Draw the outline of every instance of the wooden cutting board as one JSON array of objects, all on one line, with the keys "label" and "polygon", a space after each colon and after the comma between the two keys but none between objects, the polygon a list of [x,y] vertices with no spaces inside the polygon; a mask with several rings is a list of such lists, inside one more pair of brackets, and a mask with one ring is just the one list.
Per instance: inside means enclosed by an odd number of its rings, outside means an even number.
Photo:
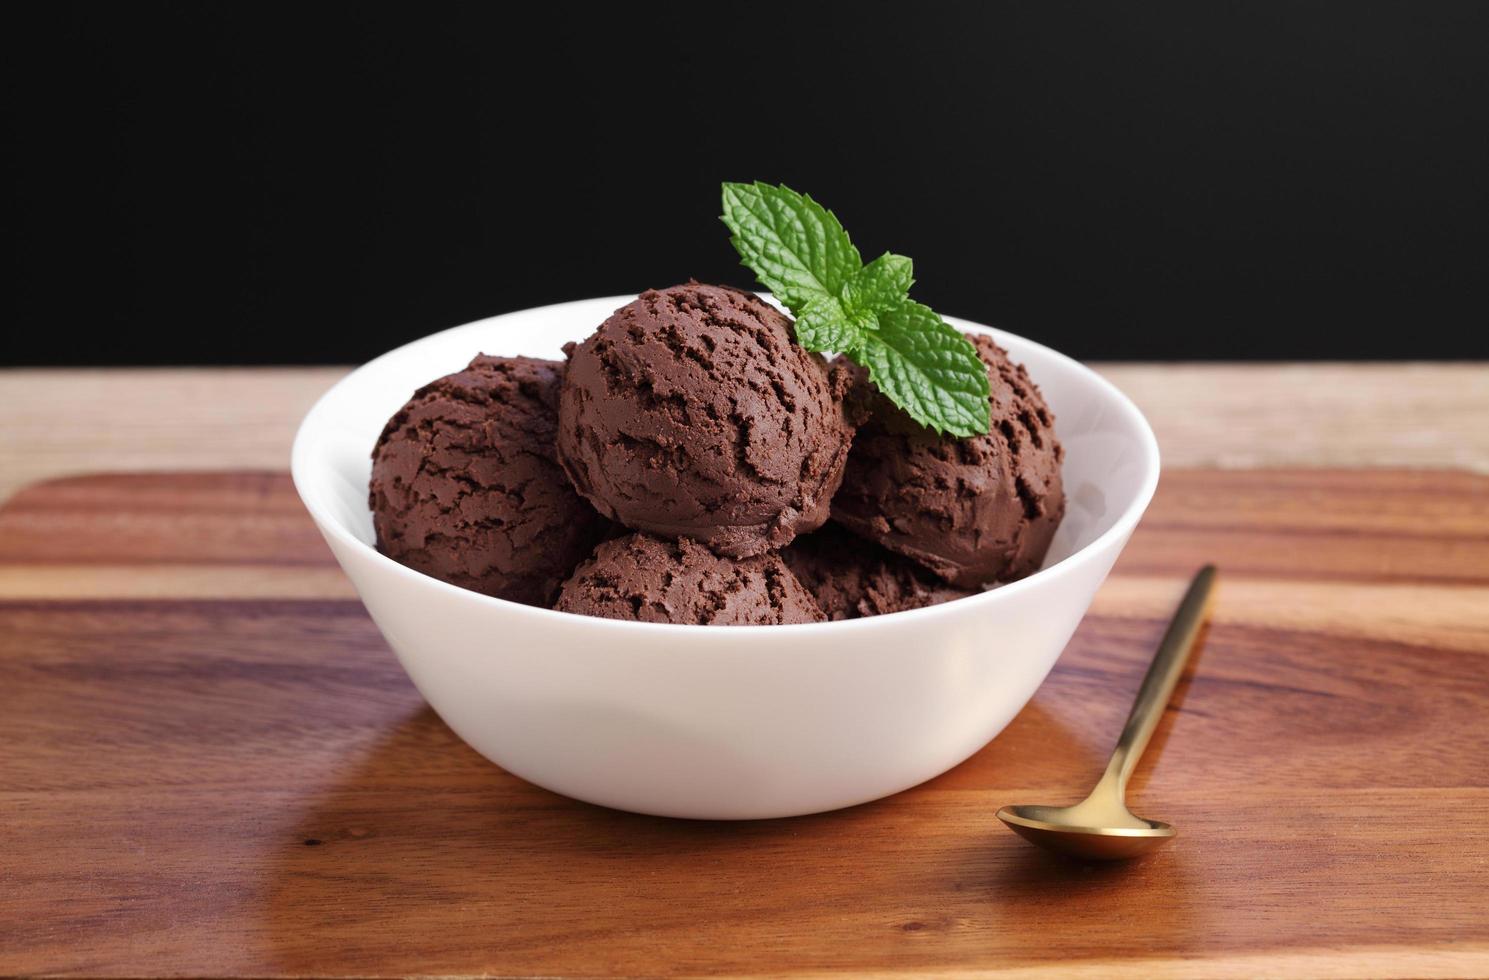
[{"label": "wooden cutting board", "polygon": [[[109,476],[34,486],[0,510],[0,973],[311,975],[315,974],[1040,973],[1093,976],[1489,975],[1489,478],[1449,472],[1176,472],[1168,473],[1150,512],[1047,684],[1003,736],[958,769],[895,798],[837,813],[757,824],[684,822],[622,814],[562,799],[506,774],[463,745],[422,703],[335,567],[282,474]],[[1178,840],[1143,864],[1086,868],[1038,853],[993,819],[1002,802],[1074,800],[1095,778],[1186,575],[1209,559],[1224,572],[1213,627],[1134,784],[1134,810],[1180,827]]]}]

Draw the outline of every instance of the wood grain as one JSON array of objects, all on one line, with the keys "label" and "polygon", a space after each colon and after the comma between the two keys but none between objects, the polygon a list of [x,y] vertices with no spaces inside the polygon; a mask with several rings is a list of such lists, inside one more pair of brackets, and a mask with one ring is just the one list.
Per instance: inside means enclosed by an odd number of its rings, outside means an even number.
[{"label": "wood grain", "polygon": [[[0,974],[197,975],[635,974],[1047,976],[1461,976],[1489,974],[1489,478],[1456,472],[1169,472],[1152,510],[1047,684],[1004,734],[958,769],[886,801],[815,817],[755,823],[689,823],[621,814],[565,800],[513,778],[471,752],[423,705],[359,605],[308,577],[335,571],[282,475],[108,476],[29,490],[0,514]],[[1213,558],[1227,573],[1200,656],[1134,784],[1136,811],[1176,823],[1180,838],[1145,864],[1091,869],[1044,856],[999,827],[991,814],[1001,802],[1070,799],[1095,777],[1187,572]],[[45,570],[113,570],[50,596],[23,583]],[[230,573],[247,568],[271,584],[245,598]]]},{"label": "wood grain", "polygon": [[[1095,368],[1131,396],[1152,422],[1170,468],[1337,467],[1443,467],[1489,473],[1489,364],[1094,364]],[[0,501],[24,485],[61,476],[106,471],[278,470],[285,467],[294,430],[314,400],[350,369],[343,367],[315,368],[79,369],[0,369],[0,404],[6,411],[0,431]]]}]

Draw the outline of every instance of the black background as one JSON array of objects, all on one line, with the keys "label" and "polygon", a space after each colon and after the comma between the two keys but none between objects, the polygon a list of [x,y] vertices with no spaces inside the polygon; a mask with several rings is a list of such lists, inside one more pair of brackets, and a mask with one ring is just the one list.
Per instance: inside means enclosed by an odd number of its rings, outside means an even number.
[{"label": "black background", "polygon": [[6,15],[14,260],[2,357],[6,364],[352,363],[442,327],[526,306],[665,285],[691,277],[749,285],[717,220],[720,179],[784,181],[833,207],[868,257],[890,248],[916,259],[916,297],[944,312],[993,323],[1090,359],[1489,357],[1489,3],[1191,3],[1168,5],[630,5],[464,6],[40,5]]}]

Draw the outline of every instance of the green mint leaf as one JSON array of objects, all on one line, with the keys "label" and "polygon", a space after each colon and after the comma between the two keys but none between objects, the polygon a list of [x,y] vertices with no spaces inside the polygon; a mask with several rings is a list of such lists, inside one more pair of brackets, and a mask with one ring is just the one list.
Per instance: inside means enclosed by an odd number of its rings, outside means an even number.
[{"label": "green mint leaf", "polygon": [[845,283],[863,267],[861,257],[835,216],[808,197],[782,186],[725,182],[722,189],[723,221],[732,233],[731,241],[745,264],[797,316],[812,300],[824,297],[839,298]]},{"label": "green mint leaf", "polygon": [[855,316],[848,312],[838,298],[823,296],[809,302],[802,310],[795,323],[796,341],[807,350],[818,352],[847,352],[857,349],[866,330],[877,329],[877,323],[872,314]]},{"label": "green mint leaf", "polygon": [[867,369],[872,383],[919,424],[959,437],[989,432],[990,392],[987,369],[968,340],[925,305],[907,299],[898,306],[877,316],[878,329],[864,334],[859,347],[852,353],[855,360]]},{"label": "green mint leaf", "polygon": [[988,373],[972,344],[930,309],[907,298],[914,280],[912,261],[888,252],[866,265],[836,217],[810,198],[780,185],[727,183],[722,186],[723,220],[744,263],[796,317],[795,330],[798,345],[815,352],[841,352],[868,370],[870,380],[885,396],[917,422],[943,433],[962,437],[989,432],[990,400]]},{"label": "green mint leaf", "polygon": [[912,261],[908,257],[886,253],[862,268],[843,285],[842,296],[844,306],[851,311],[879,313],[893,309],[906,299],[910,287],[913,283]]}]

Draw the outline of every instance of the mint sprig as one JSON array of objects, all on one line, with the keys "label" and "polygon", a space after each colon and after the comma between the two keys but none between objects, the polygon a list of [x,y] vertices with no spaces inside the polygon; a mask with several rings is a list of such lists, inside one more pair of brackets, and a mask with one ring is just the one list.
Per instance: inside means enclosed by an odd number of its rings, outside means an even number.
[{"label": "mint sprig", "polygon": [[988,433],[990,405],[987,369],[968,340],[927,307],[907,297],[914,280],[911,259],[888,252],[866,265],[837,218],[815,201],[788,188],[759,183],[723,183],[723,220],[744,263],[796,317],[797,343],[815,352],[840,352],[866,369],[874,386],[920,424],[957,437]]}]

